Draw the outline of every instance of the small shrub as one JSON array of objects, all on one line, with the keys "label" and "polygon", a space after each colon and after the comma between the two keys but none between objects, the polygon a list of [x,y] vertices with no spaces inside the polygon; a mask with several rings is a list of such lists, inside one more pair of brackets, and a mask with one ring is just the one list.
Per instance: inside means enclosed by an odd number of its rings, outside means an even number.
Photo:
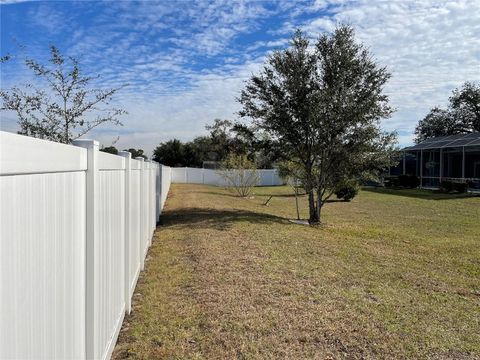
[{"label": "small shrub", "polygon": [[453,191],[454,186],[452,181],[441,181],[440,186],[441,191],[444,192],[448,193]]},{"label": "small shrub", "polygon": [[220,170],[218,172],[225,182],[227,187],[234,190],[240,197],[248,197],[252,192],[254,186],[256,186],[260,179],[254,163],[248,159],[246,155],[238,155],[234,153],[227,155],[226,159],[222,162]]},{"label": "small shrub", "polygon": [[464,183],[449,181],[442,181],[440,187],[441,191],[444,192],[449,193],[451,192],[466,193],[468,189],[468,183]]},{"label": "small shrub", "polygon": [[466,183],[462,183],[456,182],[454,183],[453,184],[453,190],[459,193],[466,193],[468,189],[468,184]]},{"label": "small shrub", "polygon": [[359,188],[358,184],[354,183],[349,183],[351,184],[344,184],[338,188],[335,192],[336,197],[345,201],[349,201],[355,197],[358,194]]},{"label": "small shrub", "polygon": [[473,181],[474,180],[470,180],[468,181],[467,182],[468,188],[475,189],[480,189],[480,181],[477,180]]}]

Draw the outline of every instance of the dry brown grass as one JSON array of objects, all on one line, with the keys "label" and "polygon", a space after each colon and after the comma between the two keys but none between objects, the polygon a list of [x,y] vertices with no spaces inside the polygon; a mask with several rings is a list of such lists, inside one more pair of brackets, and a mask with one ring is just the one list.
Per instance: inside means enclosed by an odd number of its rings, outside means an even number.
[{"label": "dry brown grass", "polygon": [[[480,359],[480,198],[457,199],[415,191],[385,192],[364,191],[351,203],[333,202],[324,209],[326,227],[314,228],[289,223],[287,219],[295,215],[294,200],[287,188],[257,188],[254,200],[236,198],[225,190],[208,186],[174,185],[147,261],[146,269],[137,286],[132,315],[127,316],[114,353],[114,359],[134,358],[139,359],[274,359],[399,358]],[[269,194],[275,195],[269,207],[261,206]]]}]

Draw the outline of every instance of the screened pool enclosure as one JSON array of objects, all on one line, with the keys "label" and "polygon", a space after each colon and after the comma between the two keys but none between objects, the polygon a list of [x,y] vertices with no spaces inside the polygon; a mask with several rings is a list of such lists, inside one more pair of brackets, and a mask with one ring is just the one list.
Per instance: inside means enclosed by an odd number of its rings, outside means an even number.
[{"label": "screened pool enclosure", "polygon": [[480,132],[454,135],[428,139],[420,143],[402,150],[403,156],[400,162],[399,166],[390,169],[390,175],[414,175],[420,177],[420,183],[422,187],[438,187],[441,181],[448,180],[458,182],[464,182],[468,183],[470,188],[476,189],[480,189]]}]

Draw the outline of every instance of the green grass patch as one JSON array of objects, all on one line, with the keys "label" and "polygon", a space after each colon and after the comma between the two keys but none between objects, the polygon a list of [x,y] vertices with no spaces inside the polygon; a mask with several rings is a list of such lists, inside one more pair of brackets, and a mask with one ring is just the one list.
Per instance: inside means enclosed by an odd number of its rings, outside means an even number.
[{"label": "green grass patch", "polygon": [[[237,198],[225,189],[193,185],[174,185],[147,261],[147,268],[137,287],[133,314],[127,317],[113,358],[257,359],[266,358],[406,358],[477,359],[480,355],[480,198],[449,195],[417,190],[364,190],[351,202],[331,202],[323,210],[325,226],[317,228],[293,224],[287,220],[295,217],[295,199],[287,187],[256,188],[254,199]],[[307,218],[306,197],[301,197],[302,217]],[[270,195],[274,195],[268,207],[262,205]]]}]

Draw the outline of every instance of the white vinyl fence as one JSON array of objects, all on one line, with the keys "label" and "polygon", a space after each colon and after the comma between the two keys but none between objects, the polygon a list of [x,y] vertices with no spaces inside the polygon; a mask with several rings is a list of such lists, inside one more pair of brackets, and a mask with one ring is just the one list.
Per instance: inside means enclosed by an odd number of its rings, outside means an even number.
[{"label": "white vinyl fence", "polygon": [[110,359],[125,313],[131,311],[131,298],[158,220],[170,186],[171,168],[138,158],[133,160],[130,153],[121,151],[120,156],[99,152],[97,141],[79,140],[72,146],[1,132],[0,134],[0,359]]},{"label": "white vinyl fence", "polygon": [[[131,299],[158,221],[165,203],[171,182],[223,185],[223,180],[214,170],[185,168],[172,168],[138,158],[132,160],[130,152],[121,152],[119,156],[100,152],[98,142],[91,140],[77,140],[73,146],[41,140],[0,131],[0,359],[110,359],[125,313],[131,312]],[[281,185],[282,181],[275,170],[259,170],[261,185]]]},{"label": "white vinyl fence", "polygon": [[[226,186],[226,182],[218,172],[217,170],[197,168],[181,167],[183,168],[171,168],[171,175],[172,183],[187,183],[202,184],[218,186]],[[284,181],[279,177],[277,169],[258,169],[257,172],[259,176],[259,182],[256,186],[274,186],[283,185]]]}]

